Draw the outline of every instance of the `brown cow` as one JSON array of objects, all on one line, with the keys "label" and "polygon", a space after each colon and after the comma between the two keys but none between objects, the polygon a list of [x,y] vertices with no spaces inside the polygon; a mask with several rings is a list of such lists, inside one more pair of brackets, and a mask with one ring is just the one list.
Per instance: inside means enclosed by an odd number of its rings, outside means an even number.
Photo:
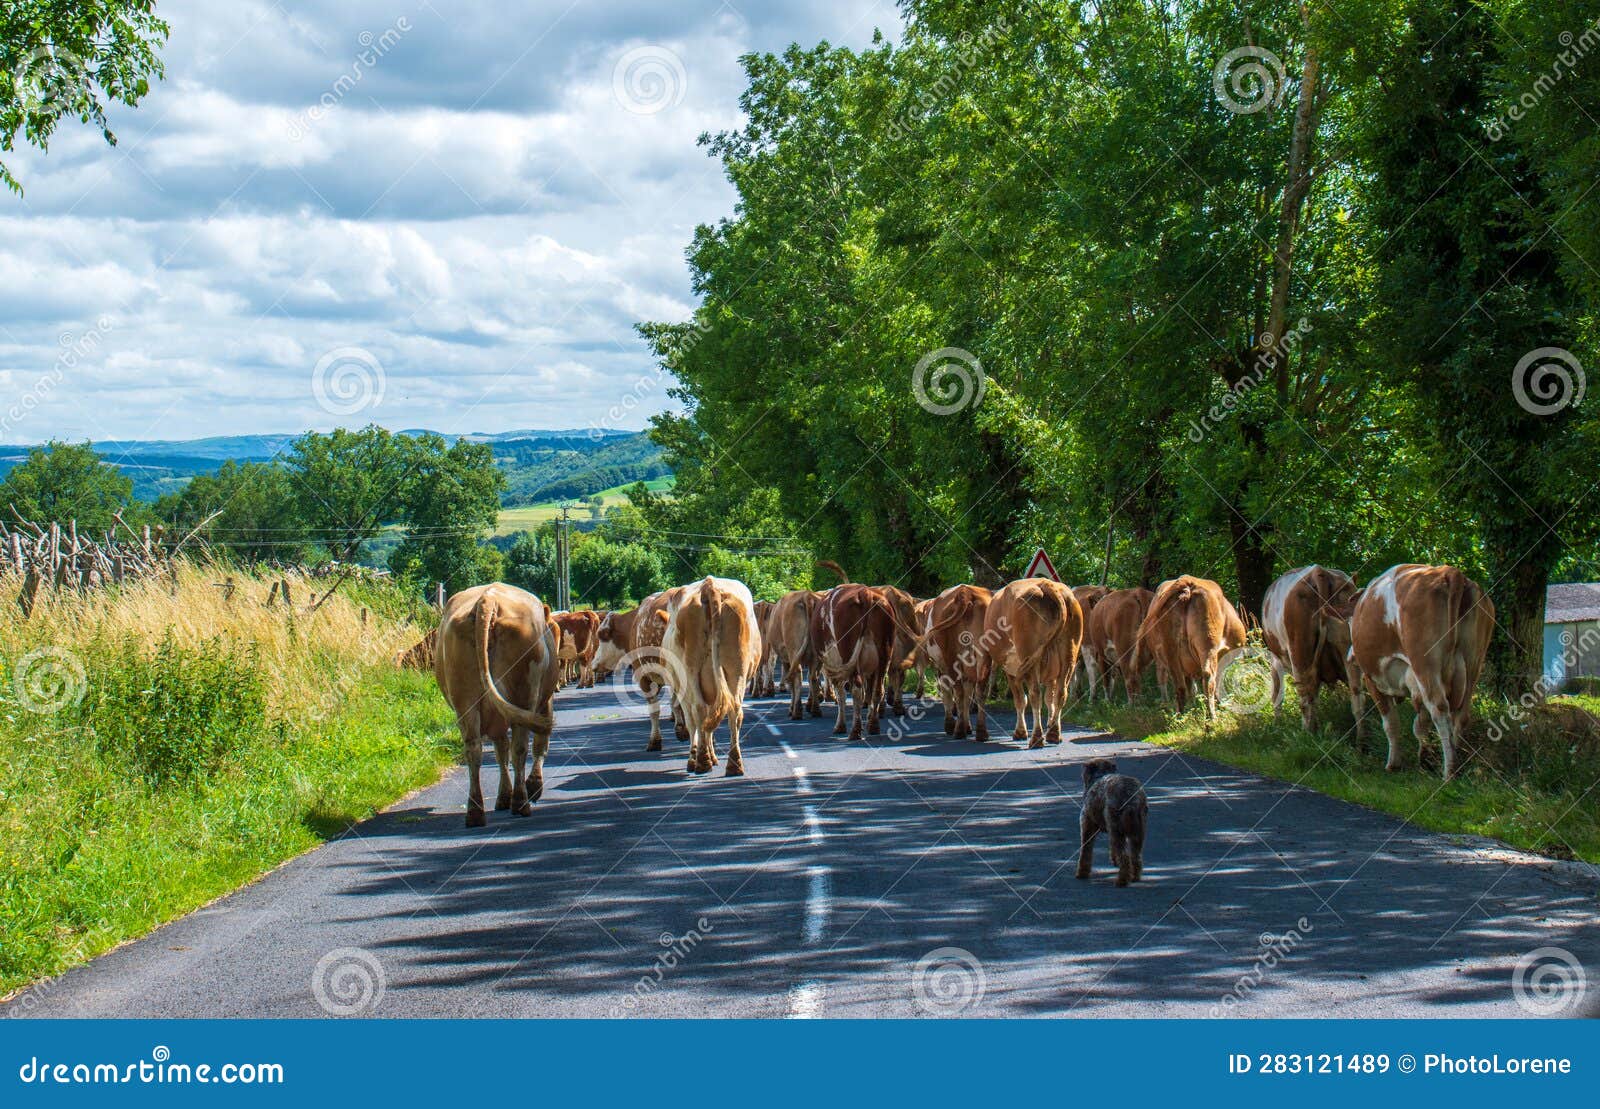
[{"label": "brown cow", "polygon": [[1413,733],[1421,746],[1426,740],[1431,722],[1440,737],[1443,776],[1448,780],[1455,774],[1455,745],[1470,720],[1472,697],[1494,627],[1495,609],[1486,591],[1456,568],[1446,565],[1400,564],[1383,572],[1368,585],[1357,601],[1352,620],[1352,656],[1382,718],[1388,742],[1387,770],[1401,770],[1400,723],[1395,700],[1409,695],[1416,711]]},{"label": "brown cow", "polygon": [[905,716],[903,692],[907,674],[914,667],[917,652],[915,600],[909,593],[894,586],[878,587],[894,610],[896,626],[893,648],[885,678],[886,707],[891,708],[896,716]]},{"label": "brown cow", "polygon": [[714,733],[724,716],[728,722],[731,740],[725,776],[744,775],[740,742],[744,695],[760,661],[762,646],[750,592],[744,584],[732,579],[708,577],[701,582],[682,587],[664,635],[662,649],[672,674],[675,709],[681,709],[692,740],[687,768],[693,774],[707,773],[717,762]]},{"label": "brown cow", "polygon": [[561,630],[561,641],[559,652],[562,684],[576,680],[580,689],[594,686],[593,662],[597,647],[596,634],[600,620],[599,615],[591,611],[555,613],[554,618]]},{"label": "brown cow", "polygon": [[1082,651],[1083,669],[1088,672],[1089,696],[1092,700],[1098,691],[1109,702],[1114,682],[1120,677],[1129,704],[1141,692],[1142,672],[1136,661],[1139,629],[1154,597],[1154,592],[1141,588],[1113,590],[1098,601],[1086,621],[1085,641]]},{"label": "brown cow", "polygon": [[845,732],[846,698],[853,695],[855,707],[849,734],[850,740],[862,738],[862,715],[867,714],[867,734],[880,734],[880,710],[885,676],[893,653],[896,628],[893,608],[881,590],[854,583],[836,586],[813,608],[811,616],[811,638],[817,663],[833,687],[837,708],[834,735]]},{"label": "brown cow", "polygon": [[1069,680],[1075,668],[1083,634],[1083,612],[1072,591],[1052,579],[1037,577],[1012,582],[993,594],[985,615],[983,640],[990,658],[1006,673],[1016,712],[1015,739],[1029,738],[1027,707],[1033,705],[1033,722],[1030,749],[1061,742],[1060,717]]},{"label": "brown cow", "polygon": [[[556,646],[547,607],[535,596],[508,584],[494,583],[459,592],[447,600],[438,629],[435,672],[441,690],[456,714],[469,772],[469,791],[466,822],[471,828],[487,824],[480,779],[483,738],[493,741],[501,774],[495,807],[526,817],[543,791],[543,766],[554,721],[550,705],[557,679]],[[522,778],[532,734],[533,771]]]},{"label": "brown cow", "polygon": [[811,637],[812,615],[826,593],[809,590],[796,590],[787,594],[776,603],[770,621],[774,651],[790,693],[790,719],[803,719],[801,704],[807,673],[810,679],[809,695],[806,699],[806,710],[812,717],[821,716],[820,675]]},{"label": "brown cow", "polygon": [[597,680],[604,680],[621,667],[626,665],[624,658],[632,651],[637,608],[624,611],[608,612],[602,617],[596,630],[596,652],[594,663]]},{"label": "brown cow", "polygon": [[[1293,674],[1299,699],[1303,725],[1308,732],[1314,729],[1315,704],[1321,685],[1345,682],[1349,687],[1353,717],[1359,721],[1363,714],[1361,682],[1348,655],[1351,644],[1350,623],[1358,591],[1354,581],[1344,571],[1313,565],[1294,569],[1276,579],[1264,596],[1262,626],[1265,644],[1281,668]],[[1274,682],[1274,710],[1281,706],[1282,685]]]},{"label": "brown cow", "polygon": [[920,638],[927,626],[927,615],[933,604],[933,598],[923,600],[918,600],[914,602],[912,626],[919,636],[913,655],[913,669],[916,679],[915,695],[920,699],[924,697],[925,687],[924,680],[926,671],[930,666],[926,641]]},{"label": "brown cow", "polygon": [[990,674],[990,660],[983,643],[985,618],[992,596],[988,589],[964,583],[945,590],[929,604],[923,631],[924,650],[933,668],[944,709],[944,731],[959,739],[969,734],[968,709],[976,709],[975,738],[978,742],[987,740],[988,734],[984,705]]},{"label": "brown cow", "polygon": [[1209,719],[1216,718],[1218,663],[1224,652],[1243,645],[1247,634],[1238,614],[1216,582],[1186,575],[1161,583],[1141,625],[1135,665],[1142,670],[1145,659],[1152,659],[1170,682],[1178,711],[1185,709],[1192,685],[1203,699]]},{"label": "brown cow", "polygon": [[774,696],[776,691],[772,676],[772,665],[774,653],[770,632],[771,619],[774,603],[762,600],[753,602],[755,617],[760,638],[760,662],[751,689],[752,696],[759,697]]},{"label": "brown cow", "polygon": [[[660,697],[662,689],[671,686],[671,667],[662,654],[662,642],[672,613],[687,587],[679,586],[648,596],[636,610],[633,631],[633,645],[627,659],[633,670],[635,680],[648,705],[650,722],[650,737],[646,751],[662,751],[662,735],[660,727]],[[674,697],[672,711],[675,733],[680,740],[688,740],[690,736],[678,702]]]},{"label": "brown cow", "polygon": [[[1086,636],[1089,622],[1095,607],[1110,591],[1105,585],[1081,585],[1070,589],[1081,608]],[[1069,695],[1075,699],[1083,695],[1086,688],[1088,697],[1091,701],[1095,694],[1096,671],[1090,670],[1087,666],[1087,657],[1085,653],[1082,657],[1085,663],[1073,672],[1069,687]]]},{"label": "brown cow", "polygon": [[401,669],[432,670],[434,666],[437,628],[428,630],[425,636],[411,647],[395,656],[395,665]]}]

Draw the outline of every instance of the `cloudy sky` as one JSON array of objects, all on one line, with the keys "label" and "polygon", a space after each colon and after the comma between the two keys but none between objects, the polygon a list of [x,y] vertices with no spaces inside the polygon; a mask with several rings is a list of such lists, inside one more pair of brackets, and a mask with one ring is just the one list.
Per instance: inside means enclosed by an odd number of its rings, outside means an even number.
[{"label": "cloudy sky", "polygon": [[692,308],[683,253],[695,226],[731,213],[734,194],[695,137],[738,124],[739,55],[821,40],[858,47],[900,24],[891,0],[672,0],[541,0],[511,4],[469,0],[171,0],[158,6],[171,25],[166,80],[137,108],[112,115],[119,146],[68,120],[43,156],[28,148],[7,157],[27,194],[0,194],[0,441],[193,437],[378,423],[459,432],[535,427],[639,426],[669,403],[632,325],[640,319],[685,319]]}]

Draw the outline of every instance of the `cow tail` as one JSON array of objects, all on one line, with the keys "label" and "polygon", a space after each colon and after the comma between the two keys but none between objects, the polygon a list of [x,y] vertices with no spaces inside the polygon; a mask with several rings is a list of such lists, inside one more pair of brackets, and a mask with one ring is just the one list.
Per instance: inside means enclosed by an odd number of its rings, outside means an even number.
[{"label": "cow tail", "polygon": [[552,725],[552,715],[547,711],[528,710],[513,704],[501,694],[492,676],[489,654],[494,622],[497,615],[498,605],[491,595],[486,594],[480,597],[475,607],[475,621],[477,633],[477,657],[480,679],[485,698],[493,708],[511,724],[531,727],[547,731]]},{"label": "cow tail", "polygon": [[707,628],[707,641],[710,660],[713,671],[719,712],[726,712],[734,703],[731,691],[726,682],[722,666],[720,646],[722,599],[713,578],[709,576],[702,583],[699,600]]},{"label": "cow tail", "polygon": [[[1053,591],[1048,590],[1025,602],[1044,620],[1053,620],[1058,627],[1064,626],[1065,610],[1060,597]],[[1047,652],[1055,643],[1057,636],[1051,636],[1044,641],[1028,658],[1022,661],[1018,675],[1026,675],[1034,669]]]},{"label": "cow tail", "polygon": [[816,565],[830,570],[836,574],[840,580],[840,584],[848,584],[850,580],[846,572],[839,563],[833,560],[817,560]]}]

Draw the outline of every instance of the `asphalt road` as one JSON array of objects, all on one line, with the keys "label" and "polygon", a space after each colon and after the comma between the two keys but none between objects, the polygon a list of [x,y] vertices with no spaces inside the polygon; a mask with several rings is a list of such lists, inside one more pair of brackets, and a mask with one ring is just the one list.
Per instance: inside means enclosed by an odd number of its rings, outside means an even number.
[{"label": "asphalt road", "polygon": [[[415,1017],[1084,1015],[1147,1016],[1527,1016],[1512,982],[1519,959],[1545,948],[1525,996],[1561,1016],[1596,1011],[1600,974],[1596,871],[1439,836],[1346,803],[1163,749],[1083,732],[1039,752],[1006,739],[1007,715],[989,744],[945,738],[936,708],[907,732],[852,744],[829,735],[830,719],[788,722],[785,702],[755,701],[747,718],[744,779],[686,776],[684,743],[646,754],[642,711],[605,687],[561,693],[546,790],[531,819],[491,812],[488,829],[465,829],[463,769],[254,884],[10,1002],[10,1015],[69,1017]],[[1115,889],[1102,838],[1093,880],[1074,879],[1080,761],[1109,755],[1146,782],[1151,804],[1144,882]],[[1530,990],[1541,982],[1568,984],[1553,1000]]]}]

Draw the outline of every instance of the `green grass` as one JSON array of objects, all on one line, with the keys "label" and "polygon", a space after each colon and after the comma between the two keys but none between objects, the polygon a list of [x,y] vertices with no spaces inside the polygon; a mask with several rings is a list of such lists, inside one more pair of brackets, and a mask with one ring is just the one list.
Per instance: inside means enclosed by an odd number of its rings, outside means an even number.
[{"label": "green grass", "polygon": [[39,734],[20,745],[27,753],[5,773],[5,789],[47,793],[51,799],[49,819],[7,829],[0,899],[4,938],[0,946],[0,996],[43,976],[54,975],[220,896],[333,836],[412,789],[432,782],[459,752],[449,713],[430,675],[391,670],[354,683],[342,708],[308,727],[254,737],[197,783],[153,785],[127,765],[100,755],[91,739],[72,729]]},{"label": "green grass", "polygon": [[[459,754],[453,719],[430,674],[396,670],[391,657],[421,633],[400,618],[408,603],[393,587],[363,587],[358,598],[337,596],[314,615],[224,600],[209,569],[186,567],[178,593],[169,595],[164,578],[79,597],[47,598],[29,620],[0,624],[0,996],[75,965],[243,885],[282,862],[319,844],[413,789],[432,782]],[[244,596],[265,596],[265,581],[250,578]]]},{"label": "green grass", "polygon": [[[538,504],[502,508],[495,529],[495,535],[507,535],[526,530],[531,530],[560,516],[560,502],[551,501]],[[628,505],[630,501],[626,491],[632,483],[600,491],[597,495],[603,498],[602,510]],[[675,479],[670,476],[646,481],[645,486],[654,493],[672,489]],[[571,511],[572,518],[582,521],[589,518],[588,508],[580,506]]]},{"label": "green grass", "polygon": [[1437,770],[1437,740],[1431,740],[1428,766],[1419,769],[1417,745],[1410,735],[1410,709],[1405,709],[1407,769],[1392,773],[1384,769],[1387,747],[1376,712],[1369,707],[1367,732],[1359,748],[1353,738],[1351,713],[1343,694],[1325,693],[1319,705],[1320,735],[1302,729],[1291,689],[1283,713],[1235,716],[1225,710],[1209,725],[1198,708],[1180,715],[1156,704],[1071,706],[1066,716],[1075,723],[1102,728],[1282,780],[1400,817],[1432,831],[1493,837],[1519,848],[1551,857],[1600,862],[1600,725],[1580,709],[1600,711],[1600,698],[1559,698],[1532,712],[1527,728],[1507,728],[1511,733],[1495,744],[1485,739],[1489,724],[1506,710],[1482,697],[1468,739],[1474,752],[1454,781],[1445,784]]}]

